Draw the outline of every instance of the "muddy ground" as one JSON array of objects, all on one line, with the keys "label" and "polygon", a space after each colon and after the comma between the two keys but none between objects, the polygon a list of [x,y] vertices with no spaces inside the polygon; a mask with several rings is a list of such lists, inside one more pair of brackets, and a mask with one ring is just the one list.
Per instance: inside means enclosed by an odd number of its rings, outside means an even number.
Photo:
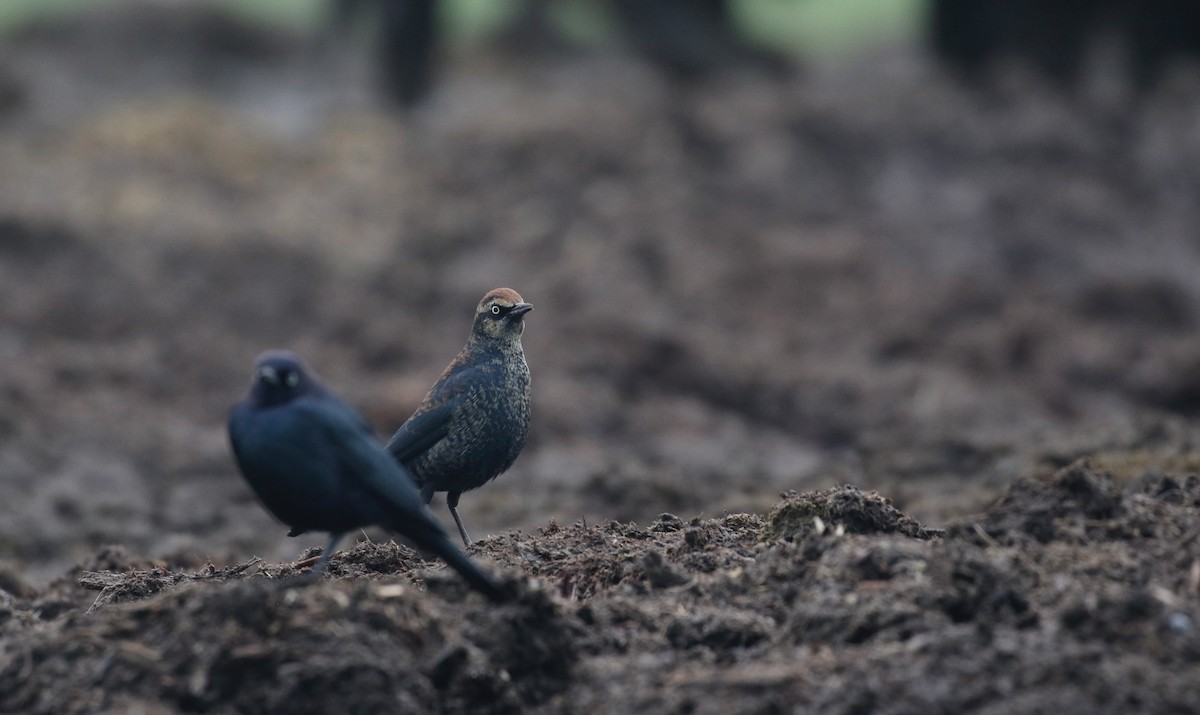
[{"label": "muddy ground", "polygon": [[[1011,71],[989,92],[967,92],[909,47],[806,65],[788,79],[733,71],[699,87],[676,87],[629,55],[596,51],[519,56],[484,47],[453,56],[432,103],[400,119],[376,101],[362,48],[253,28],[194,4],[157,4],[32,27],[0,46],[0,712],[258,712],[1193,712],[1200,708],[1200,341],[1200,74],[1183,69],[1137,105],[1103,78],[1072,99]],[[491,607],[438,567],[371,529],[332,560],[329,577],[309,589],[288,588],[293,563],[324,538],[287,539],[238,478],[225,444],[224,415],[246,389],[253,356],[270,346],[295,348],[384,435],[400,424],[465,338],[475,301],[504,284],[536,304],[525,335],[536,409],[529,445],[510,473],[461,502],[482,563],[503,577],[515,602]]]}]

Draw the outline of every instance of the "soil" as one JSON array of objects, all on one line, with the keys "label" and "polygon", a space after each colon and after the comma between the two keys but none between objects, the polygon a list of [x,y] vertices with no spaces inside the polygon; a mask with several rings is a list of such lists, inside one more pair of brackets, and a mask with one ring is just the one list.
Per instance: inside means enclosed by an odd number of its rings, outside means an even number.
[{"label": "soil", "polygon": [[[0,712],[772,712],[1185,713],[1200,710],[1200,311],[1200,77],[1184,68],[1134,106],[1110,83],[1068,98],[1012,67],[987,92],[959,86],[911,47],[807,65],[786,79],[732,71],[699,85],[677,87],[630,55],[563,50],[526,56],[487,46],[452,55],[430,104],[398,118],[376,96],[364,48],[244,25],[197,2],[109,7],[25,30],[0,45]],[[511,471],[461,501],[476,559],[502,579],[513,601],[491,606],[437,564],[371,529],[334,556],[323,580],[304,589],[293,579],[324,536],[290,538],[256,503],[231,462],[223,427],[228,408],[245,392],[254,355],[270,347],[294,348],[384,435],[401,423],[464,340],[478,296],[506,284],[535,304],[524,340],[535,383],[531,442]]]}]

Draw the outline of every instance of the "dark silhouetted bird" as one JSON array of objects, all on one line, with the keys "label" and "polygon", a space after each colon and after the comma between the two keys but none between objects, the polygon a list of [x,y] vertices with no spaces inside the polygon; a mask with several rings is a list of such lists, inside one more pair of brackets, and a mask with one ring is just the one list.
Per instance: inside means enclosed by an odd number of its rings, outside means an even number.
[{"label": "dark silhouetted bird", "polygon": [[453,544],[423,502],[409,475],[390,456],[359,414],[325,388],[294,354],[274,350],[259,357],[249,396],[233,408],[229,422],[229,435],[235,458],[243,475],[265,507],[291,529],[291,537],[310,530],[331,532],[331,541],[309,576],[316,579],[346,532],[376,524],[410,540],[416,547],[442,558],[474,588],[495,601],[505,598],[498,585]]},{"label": "dark silhouetted bird", "polygon": [[399,428],[386,447],[412,474],[427,505],[435,492],[447,491],[447,503],[465,544],[471,542],[457,509],[461,493],[481,486],[511,467],[526,442],[530,415],[530,376],[521,343],[525,314],[533,309],[514,290],[502,288],[487,292],[476,309],[472,330],[465,347],[443,372],[414,414]]}]

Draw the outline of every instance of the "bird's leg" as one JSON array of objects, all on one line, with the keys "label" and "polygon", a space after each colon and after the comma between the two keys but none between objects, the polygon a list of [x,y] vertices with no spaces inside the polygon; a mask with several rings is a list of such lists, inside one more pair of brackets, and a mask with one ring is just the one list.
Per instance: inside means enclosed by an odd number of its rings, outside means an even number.
[{"label": "bird's leg", "polygon": [[447,493],[447,505],[455,521],[465,546],[470,546],[472,542],[463,524],[457,508],[461,492],[452,491]]},{"label": "bird's leg", "polygon": [[323,570],[335,551],[338,543],[343,536],[343,533],[332,533],[330,542],[323,552],[320,558],[308,573],[297,577],[293,580],[296,585],[307,585],[318,580]]},{"label": "bird's leg", "polygon": [[436,483],[432,480],[431,480],[423,486],[420,491],[421,497],[426,505],[430,504],[434,495],[436,487]]},{"label": "bird's leg", "polygon": [[330,541],[323,554],[320,560],[313,568],[311,572],[314,576],[319,576],[335,552],[337,545],[344,535],[340,533],[332,533]]}]

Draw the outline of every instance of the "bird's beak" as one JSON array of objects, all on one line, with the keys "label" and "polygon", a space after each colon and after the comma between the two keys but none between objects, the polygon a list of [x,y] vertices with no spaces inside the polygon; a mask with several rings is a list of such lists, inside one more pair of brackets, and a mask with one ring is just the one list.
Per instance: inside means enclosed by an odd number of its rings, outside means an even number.
[{"label": "bird's beak", "polygon": [[269,365],[265,365],[258,368],[258,374],[261,379],[272,384],[279,384],[279,377],[275,368]]},{"label": "bird's beak", "polygon": [[510,315],[519,316],[533,310],[533,305],[529,303],[518,303],[510,310]]}]

